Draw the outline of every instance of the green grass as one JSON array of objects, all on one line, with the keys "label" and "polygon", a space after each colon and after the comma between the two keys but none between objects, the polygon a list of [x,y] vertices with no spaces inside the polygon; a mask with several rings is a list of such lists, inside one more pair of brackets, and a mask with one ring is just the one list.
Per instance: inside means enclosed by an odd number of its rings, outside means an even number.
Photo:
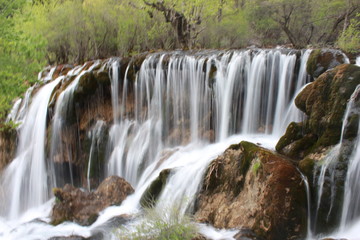
[{"label": "green grass", "polygon": [[164,210],[161,211],[153,209],[145,209],[143,214],[140,218],[140,220],[126,226],[124,226],[116,230],[116,235],[119,240],[190,240],[198,235],[198,230],[196,224],[192,222],[191,217],[187,216],[181,216],[178,209]]}]

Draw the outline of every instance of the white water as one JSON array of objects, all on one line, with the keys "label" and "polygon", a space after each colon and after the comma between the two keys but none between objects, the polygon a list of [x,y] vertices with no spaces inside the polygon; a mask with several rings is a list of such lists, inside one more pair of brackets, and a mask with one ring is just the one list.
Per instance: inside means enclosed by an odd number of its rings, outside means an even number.
[{"label": "white water", "polygon": [[[358,204],[360,201],[360,145],[360,138],[358,137],[355,142],[354,149],[349,159],[349,163],[345,185],[344,194],[344,200],[340,228],[343,232],[346,227],[360,220],[360,205]],[[359,98],[360,86],[359,84],[350,99],[347,109],[345,117],[346,121],[350,115],[355,114],[360,115],[360,105],[355,103],[356,98]],[[356,135],[360,136],[360,128],[358,128],[358,134]]]},{"label": "white water", "polygon": [[[68,118],[69,113],[76,114],[70,110],[73,102],[74,92],[77,88],[79,82],[82,76],[87,72],[89,72],[100,64],[100,61],[96,61],[90,66],[88,70],[83,70],[86,66],[86,62],[83,66],[79,66],[69,71],[66,76],[60,76],[61,80],[67,80],[73,76],[76,76],[74,80],[67,87],[58,97],[55,107],[55,113],[53,119],[52,131],[51,146],[50,154],[51,164],[50,168],[52,173],[50,174],[52,178],[51,181],[51,186],[57,186],[53,163],[61,160],[58,158],[66,156],[68,160],[70,172],[70,177],[74,176],[71,171],[72,169],[71,165],[72,159],[71,151],[69,150],[66,152],[69,154],[65,154],[65,149],[63,149],[62,140],[62,134],[61,134],[65,127],[64,124],[64,119]],[[74,180],[71,180],[72,185]]]},{"label": "white water", "polygon": [[[246,51],[212,52],[190,55],[176,52],[150,55],[143,61],[131,91],[126,71],[124,79],[118,79],[121,60],[117,59],[110,62],[111,66],[112,101],[114,118],[109,134],[109,145],[107,175],[118,175],[123,177],[133,185],[137,191],[125,200],[121,206],[107,208],[94,224],[86,229],[73,224],[64,224],[54,227],[38,223],[22,224],[18,221],[0,233],[12,240],[22,236],[35,239],[43,234],[43,239],[60,234],[66,236],[77,234],[86,237],[90,235],[90,231],[102,226],[110,218],[124,213],[130,214],[139,212],[139,202],[142,194],[163,169],[172,168],[172,174],[157,204],[157,208],[172,208],[168,204],[177,204],[183,214],[192,207],[194,197],[199,188],[203,174],[208,164],[226,149],[230,144],[245,140],[260,142],[263,146],[273,148],[279,137],[288,125],[277,123],[289,110],[294,95],[306,81],[305,67],[308,51],[303,54],[299,73],[294,73],[296,61],[296,53],[282,53],[282,50],[251,50]],[[78,75],[75,79],[59,96],[55,106],[53,125],[51,159],[56,159],[57,155],[61,156],[61,133],[67,109],[72,100],[72,96],[80,77],[85,72],[79,67],[69,72],[67,76]],[[90,171],[93,148],[96,144],[96,138],[92,138],[86,181],[90,185]],[[288,121],[299,121],[301,117],[290,114]],[[49,207],[42,216],[46,216],[51,211]],[[96,136],[94,130],[91,136]],[[56,186],[53,181],[50,186]],[[11,231],[15,227],[16,233]],[[45,226],[39,229],[38,225]]]},{"label": "white water", "polygon": [[[279,136],[284,132],[288,122],[301,120],[301,115],[290,114],[287,122],[283,122],[281,117],[287,113],[294,94],[301,89],[302,85],[306,82],[305,65],[310,51],[306,51],[301,62],[298,78],[294,79],[294,69],[296,61],[296,55],[292,53],[283,54],[280,50],[275,51],[253,50],[224,52],[220,56],[218,52],[196,55],[186,55],[174,53],[154,54],[147,57],[142,64],[135,81],[133,94],[129,94],[127,74],[123,80],[118,78],[120,64],[118,60],[112,63],[112,102],[114,110],[114,124],[111,129],[110,133],[108,170],[107,175],[115,174],[123,177],[129,181],[133,186],[137,187],[142,173],[164,148],[189,143],[207,142],[211,140],[222,141],[234,133],[252,134],[262,132]],[[134,109],[128,109],[127,101],[136,103]],[[122,88],[123,96],[118,95]],[[128,114],[134,116],[129,119]]]},{"label": "white water", "polygon": [[32,93],[34,89],[34,87],[35,86],[31,87],[27,90],[23,99],[18,99],[15,104],[14,104],[12,109],[8,115],[6,120],[7,122],[12,121],[17,124],[20,124],[19,128],[21,125],[25,120],[24,118],[25,118],[27,111],[28,111]]},{"label": "white water", "polygon": [[[344,190],[344,198],[339,229],[333,234],[328,237],[338,238],[357,239],[360,235],[360,207],[358,203],[360,202],[360,191],[359,193],[360,185],[360,155],[359,138],[355,139],[355,140],[352,152],[350,156]],[[318,178],[318,182],[316,214],[318,213],[322,199],[323,189],[325,182],[325,174],[328,172],[331,189],[331,198],[325,201],[330,201],[330,208],[328,211],[328,218],[331,212],[335,198],[336,175],[336,165],[340,155],[340,151],[344,140],[345,129],[351,116],[360,114],[360,108],[358,104],[359,103],[354,101],[359,97],[360,85],[358,85],[351,97],[347,105],[343,120],[341,136],[339,143],[331,149],[331,150],[327,155],[320,169],[320,173]],[[358,130],[358,137],[360,133],[360,127]],[[315,223],[317,220],[317,216],[315,216]],[[316,229],[316,225],[312,227]]]},{"label": "white water", "polygon": [[89,157],[87,169],[87,182],[88,190],[91,191],[91,184],[90,180],[91,176],[91,172],[93,161],[95,157],[94,155],[98,152],[100,147],[101,142],[101,135],[103,132],[106,125],[106,124],[104,121],[100,120],[99,119],[93,128],[89,133],[89,138],[91,139],[91,143]]},{"label": "white water", "polygon": [[52,91],[59,82],[60,78],[41,88],[34,98],[27,113],[25,122],[21,129],[20,134],[19,145],[17,151],[16,157],[6,169],[3,173],[1,180],[1,186],[4,192],[10,193],[0,200],[3,204],[1,209],[4,215],[11,219],[17,218],[24,210],[38,206],[46,201],[49,195],[47,181],[47,176],[45,160],[45,135],[46,127],[47,107]]},{"label": "white water", "polygon": [[356,61],[355,65],[356,64],[358,66],[360,66],[360,56],[357,56]]}]

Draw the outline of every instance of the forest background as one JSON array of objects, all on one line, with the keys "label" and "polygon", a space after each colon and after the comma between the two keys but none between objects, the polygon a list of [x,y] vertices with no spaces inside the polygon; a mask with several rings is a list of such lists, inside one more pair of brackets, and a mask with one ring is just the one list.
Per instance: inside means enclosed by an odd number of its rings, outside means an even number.
[{"label": "forest background", "polygon": [[78,64],[88,60],[116,56],[130,56],[142,52],[157,49],[169,50],[176,49],[241,48],[249,46],[266,47],[273,47],[277,45],[285,45],[295,48],[320,47],[337,47],[348,53],[359,54],[360,44],[360,0],[0,0],[0,122],[5,119],[14,99],[19,96],[31,85],[37,81],[37,74],[46,65],[69,63]]}]

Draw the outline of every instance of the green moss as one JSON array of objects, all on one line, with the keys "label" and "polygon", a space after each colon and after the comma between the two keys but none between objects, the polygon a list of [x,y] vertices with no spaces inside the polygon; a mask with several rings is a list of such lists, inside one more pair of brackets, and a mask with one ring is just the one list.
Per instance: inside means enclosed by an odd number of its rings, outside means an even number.
[{"label": "green moss", "polygon": [[276,145],[275,149],[279,152],[286,146],[297,140],[302,138],[303,136],[303,126],[301,123],[297,123],[293,122],[291,123],[290,123],[286,130],[285,134],[281,137]]},{"label": "green moss", "polygon": [[257,158],[254,164],[253,163],[252,170],[253,174],[257,174],[259,169],[261,168],[261,161],[258,159]]},{"label": "green moss", "polygon": [[312,177],[315,164],[315,160],[314,160],[310,158],[305,158],[299,162],[299,168],[303,174],[307,176],[308,177]]},{"label": "green moss", "polygon": [[321,53],[321,49],[317,49],[312,51],[307,62],[306,70],[309,75],[313,76],[314,73],[317,67],[317,63],[318,57],[319,57]]},{"label": "green moss", "polygon": [[250,142],[244,141],[243,141],[240,143],[241,149],[243,152],[243,156],[240,162],[240,166],[239,167],[241,174],[245,176],[254,158],[256,158],[257,154],[259,153],[260,147]]}]

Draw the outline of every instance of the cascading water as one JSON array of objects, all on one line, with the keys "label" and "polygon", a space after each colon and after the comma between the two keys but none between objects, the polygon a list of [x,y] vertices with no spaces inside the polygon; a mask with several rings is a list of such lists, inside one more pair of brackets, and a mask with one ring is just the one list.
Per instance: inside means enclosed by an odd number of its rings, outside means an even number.
[{"label": "cascading water", "polygon": [[[300,62],[296,51],[280,49],[272,50],[253,50],[220,52],[216,51],[201,52],[192,54],[180,52],[160,53],[151,54],[147,56],[134,76],[130,76],[131,62],[123,74],[122,70],[122,59],[111,59],[107,63],[110,68],[113,122],[109,130],[106,175],[118,175],[123,177],[133,185],[136,190],[135,194],[129,197],[117,210],[111,209],[105,212],[87,231],[97,227],[113,215],[138,211],[142,194],[163,169],[172,169],[168,182],[158,201],[156,208],[171,208],[168,203],[179,204],[182,214],[192,207],[194,197],[197,192],[208,163],[230,145],[244,139],[251,139],[273,148],[277,137],[282,134],[290,121],[300,121],[302,115],[289,113],[286,124],[282,119],[289,111],[293,97],[307,81],[305,65],[311,51],[304,51]],[[57,98],[52,119],[52,133],[50,157],[52,163],[64,154],[61,138],[61,133],[64,127],[64,121],[68,116],[74,92],[82,75],[98,66],[96,62],[86,71],[84,66],[76,67],[66,75],[77,77],[67,86]],[[92,125],[90,150],[86,172],[86,187],[91,185],[90,177],[98,130],[102,128],[102,119],[97,119]],[[32,206],[39,205],[49,198],[47,189],[46,196],[37,204],[24,206],[18,214]],[[46,120],[30,124],[46,129]],[[54,177],[50,186],[56,186],[55,179]],[[56,85],[54,81],[44,86],[50,86]],[[55,81],[65,81],[64,77]],[[30,106],[28,116],[32,115]],[[25,118],[25,124],[31,121]],[[53,175],[57,172],[53,171],[48,175]],[[31,107],[36,103],[34,98]],[[17,181],[24,179],[20,176]]]},{"label": "cascading water", "polygon": [[[358,136],[354,143],[354,149],[349,159],[349,163],[345,185],[344,194],[344,199],[340,229],[340,230],[344,231],[346,227],[352,224],[360,219],[360,204],[359,206],[360,198],[360,140]],[[355,115],[360,116],[360,108],[359,104],[360,90],[360,85],[358,85],[350,99],[344,119],[346,120],[349,119],[350,115]],[[360,136],[360,121],[358,124],[358,134],[356,135]]]},{"label": "cascading water", "polygon": [[1,185],[5,192],[11,193],[2,199],[3,207],[2,211],[11,219],[16,218],[25,210],[43,204],[49,197],[48,181],[47,176],[45,158],[45,139],[47,108],[48,103],[53,90],[61,79],[57,79],[41,88],[33,99],[25,118],[25,121],[21,129],[19,144],[17,151],[16,157],[6,169],[1,179]]},{"label": "cascading water", "polygon": [[[222,53],[212,52],[190,56],[176,53],[153,54],[145,59],[136,77],[133,92],[129,94],[129,85],[126,73],[121,88],[118,77],[119,61],[112,62],[112,85],[114,116],[114,123],[110,132],[108,175],[116,174],[125,178],[136,187],[141,173],[159,154],[165,148],[186,143],[195,143],[201,141],[222,141],[230,135],[237,133],[252,134],[260,132],[273,133],[278,136],[283,132],[286,124],[279,124],[280,119],[288,110],[290,102],[294,95],[306,81],[305,66],[310,51],[305,52],[297,79],[293,76],[297,57],[294,53],[284,53],[280,51],[249,50]],[[132,109],[126,109],[126,101],[132,101],[136,106]],[[118,95],[119,88],[129,95],[127,99]],[[302,118],[292,116],[288,121],[298,121]],[[129,119],[125,113],[134,117]],[[118,107],[119,99],[123,100]]]},{"label": "cascading water", "polygon": [[[341,137],[339,143],[330,150],[325,157],[322,163],[314,173],[314,181],[317,181],[315,185],[317,186],[315,215],[313,221],[311,232],[316,231],[316,225],[318,214],[321,208],[325,208],[321,204],[325,201],[329,205],[326,209],[326,217],[328,221],[333,208],[337,191],[337,176],[337,170],[339,163],[339,159],[342,153],[344,145],[349,145],[344,140],[344,135],[350,119],[355,116],[359,116],[360,112],[360,107],[358,102],[360,90],[360,85],[358,85],[350,98],[344,115],[341,133]],[[344,190],[344,196],[339,231],[338,236],[353,238],[354,236],[358,236],[359,232],[353,229],[351,234],[347,233],[350,227],[359,222],[360,216],[360,208],[358,204],[360,200],[360,195],[359,191],[360,187],[358,183],[360,175],[359,154],[359,138],[357,137],[350,146],[351,146],[349,161]],[[324,188],[327,183],[330,188],[330,198],[324,199],[323,200]],[[358,137],[360,133],[360,128],[358,128]],[[315,177],[318,171],[318,178]],[[356,125],[359,127],[360,123]]]},{"label": "cascading water", "polygon": [[89,133],[89,138],[91,138],[91,144],[87,169],[87,186],[89,191],[91,191],[91,181],[90,181],[92,166],[93,163],[95,158],[98,158],[99,153],[100,145],[102,138],[102,133],[103,135],[105,130],[104,129],[106,124],[103,120],[98,120],[94,127]]},{"label": "cascading water", "polygon": [[[56,102],[55,109],[55,113],[53,119],[52,132],[50,156],[51,162],[50,167],[53,171],[52,175],[52,186],[58,186],[63,184],[57,183],[57,177],[56,179],[53,163],[58,162],[60,158],[66,155],[69,165],[71,183],[74,184],[71,162],[72,164],[72,156],[71,151],[69,148],[65,150],[62,144],[63,138],[62,132],[65,128],[64,123],[66,118],[71,117],[68,115],[75,115],[74,109],[72,104],[74,96],[74,92],[77,88],[81,77],[86,73],[91,71],[101,63],[97,61],[86,70],[82,70],[86,67],[86,64],[77,67],[68,72],[67,76],[76,76],[66,89],[60,94]],[[66,79],[63,76],[62,79]]]},{"label": "cascading water", "polygon": [[355,65],[356,64],[358,66],[360,66],[360,56],[357,56],[356,61]]}]

